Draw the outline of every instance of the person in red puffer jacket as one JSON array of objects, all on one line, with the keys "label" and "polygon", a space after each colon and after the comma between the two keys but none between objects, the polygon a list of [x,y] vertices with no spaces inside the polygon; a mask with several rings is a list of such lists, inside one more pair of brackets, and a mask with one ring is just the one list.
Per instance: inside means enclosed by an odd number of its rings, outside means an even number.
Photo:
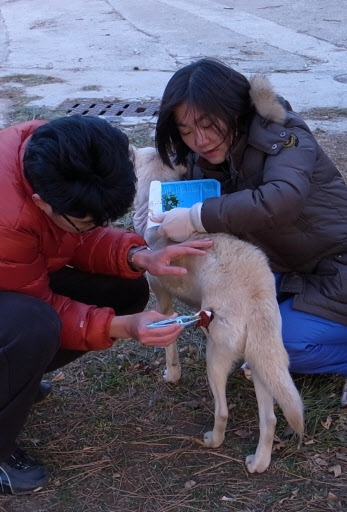
[{"label": "person in red puffer jacket", "polygon": [[38,490],[48,482],[49,474],[46,468],[30,457],[16,445],[16,439],[34,402],[40,400],[48,391],[41,382],[44,373],[57,369],[89,351],[107,349],[119,338],[134,338],[147,345],[166,346],[175,341],[182,329],[179,324],[148,330],[146,325],[168,318],[154,311],[144,311],[149,295],[148,285],[143,273],[147,271],[155,275],[184,275],[187,270],[170,264],[175,258],[184,254],[203,255],[212,242],[208,240],[175,245],[159,251],[150,251],[144,239],[132,232],[109,225],[124,215],[132,205],[136,181],[128,140],[125,134],[105,121],[94,117],[72,116],[48,122],[33,121],[10,127],[0,132],[0,441],[0,492],[16,494]]}]

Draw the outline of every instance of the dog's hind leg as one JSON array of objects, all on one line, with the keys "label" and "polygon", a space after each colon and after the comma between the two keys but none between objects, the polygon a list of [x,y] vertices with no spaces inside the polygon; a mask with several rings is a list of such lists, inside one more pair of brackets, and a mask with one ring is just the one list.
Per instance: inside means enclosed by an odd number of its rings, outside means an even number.
[{"label": "dog's hind leg", "polygon": [[204,442],[207,447],[218,448],[224,441],[226,427],[228,418],[228,410],[226,398],[226,388],[227,378],[230,371],[236,358],[232,357],[232,353],[230,353],[230,347],[224,342],[220,343],[216,343],[209,336],[206,350],[207,372],[210,386],[214,397],[215,405],[214,427],[213,430],[204,434]]},{"label": "dog's hind leg", "polygon": [[276,423],[277,421],[274,413],[273,398],[272,394],[267,390],[255,371],[253,371],[252,374],[258,405],[259,417],[259,423],[260,435],[256,453],[246,457],[246,467],[250,473],[263,473],[268,467],[271,460],[271,455]]}]

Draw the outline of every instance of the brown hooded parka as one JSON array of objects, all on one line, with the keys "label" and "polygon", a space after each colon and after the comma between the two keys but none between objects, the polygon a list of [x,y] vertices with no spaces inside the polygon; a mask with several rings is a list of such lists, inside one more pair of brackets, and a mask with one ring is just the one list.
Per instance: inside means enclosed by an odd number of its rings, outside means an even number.
[{"label": "brown hooded parka", "polygon": [[219,166],[214,167],[196,156],[190,171],[190,179],[215,178],[221,181],[223,195],[219,198],[206,199],[203,204],[201,218],[206,231],[231,233],[258,246],[267,254],[273,271],[285,274],[281,284],[281,291],[295,294],[293,308],[347,325],[347,188],[339,172],[319,145],[303,120],[292,111],[288,103],[274,94],[269,81],[260,75],[251,81],[251,96],[254,106],[254,114],[246,132],[240,136],[228,155],[228,160]]}]

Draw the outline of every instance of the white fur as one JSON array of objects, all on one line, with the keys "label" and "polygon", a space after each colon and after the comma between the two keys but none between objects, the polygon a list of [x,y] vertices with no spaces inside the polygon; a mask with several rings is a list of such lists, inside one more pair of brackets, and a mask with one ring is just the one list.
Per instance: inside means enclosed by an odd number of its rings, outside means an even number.
[{"label": "white fur", "polygon": [[[158,277],[148,276],[151,287],[156,297],[158,310],[165,314],[173,313],[173,298],[177,298],[198,310],[202,309],[212,311],[214,315],[208,330],[204,329],[207,339],[206,357],[208,378],[215,402],[215,414],[214,429],[203,436],[207,447],[219,447],[224,439],[228,415],[226,396],[226,384],[228,375],[236,362],[243,359],[250,363],[258,403],[260,436],[256,453],[246,457],[247,470],[252,473],[265,471],[270,463],[276,420],[273,407],[273,397],[277,400],[291,426],[302,439],[304,427],[302,401],[288,371],[288,357],[281,338],[281,319],[277,302],[274,278],[264,253],[252,245],[227,234],[207,234],[214,242],[214,246],[207,250],[207,256],[189,256],[180,258],[176,263],[187,268],[188,274],[182,277],[170,276]],[[149,185],[152,180],[169,181],[180,180],[185,170],[182,166],[173,170],[164,166],[154,148],[135,149],[135,165],[138,181],[135,210],[141,212],[144,219],[139,214],[136,226],[138,233],[145,237],[151,248],[155,249],[173,242],[159,236],[153,228],[146,230],[146,206],[148,202]],[[167,367],[163,378],[168,382],[178,382],[181,372],[176,343],[166,349]],[[193,234],[192,239],[205,238],[200,234]]]},{"label": "white fur", "polygon": [[250,83],[251,84],[250,95],[253,104],[260,115],[266,119],[273,121],[279,124],[283,125],[286,117],[286,112],[284,108],[278,100],[274,92],[271,84],[268,78],[262,75],[258,75],[251,78]]}]

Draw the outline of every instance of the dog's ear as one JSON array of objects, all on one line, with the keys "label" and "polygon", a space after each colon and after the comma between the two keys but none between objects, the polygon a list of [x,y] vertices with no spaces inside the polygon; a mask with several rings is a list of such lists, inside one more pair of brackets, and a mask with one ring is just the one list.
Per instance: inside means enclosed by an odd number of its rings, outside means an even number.
[{"label": "dog's ear", "polygon": [[180,164],[181,165],[174,165],[175,172],[181,177],[182,177],[187,174],[188,170],[188,167]]},{"label": "dog's ear", "polygon": [[154,159],[160,158],[155,148],[151,147],[137,148],[133,146],[130,146],[132,150],[135,157],[135,165],[141,165],[149,163]]},{"label": "dog's ear", "polygon": [[135,146],[131,145],[129,145],[129,157],[132,161],[134,165],[136,160],[137,150]]},{"label": "dog's ear", "polygon": [[[174,172],[177,177],[182,177],[187,174],[188,168],[187,166],[181,164],[177,165],[174,162],[174,158],[170,158],[171,162],[172,163]],[[166,165],[165,167],[168,169],[169,169]]]}]

